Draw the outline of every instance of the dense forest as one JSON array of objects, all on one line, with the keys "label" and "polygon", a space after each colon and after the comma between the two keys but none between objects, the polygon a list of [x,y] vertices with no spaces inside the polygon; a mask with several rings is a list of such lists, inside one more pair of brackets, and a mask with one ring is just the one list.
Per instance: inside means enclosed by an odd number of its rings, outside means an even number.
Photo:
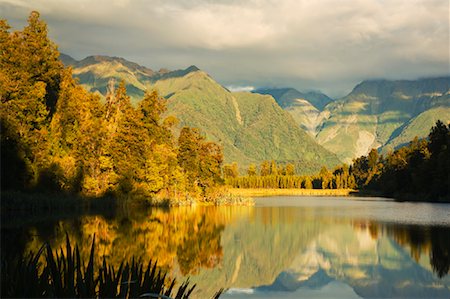
[{"label": "dense forest", "polygon": [[351,172],[351,167],[345,164],[337,167],[332,171],[323,166],[318,174],[309,176],[303,175],[296,175],[294,164],[290,163],[284,164],[279,164],[275,161],[263,161],[259,167],[252,163],[248,168],[246,176],[240,176],[238,171],[239,167],[236,163],[228,164],[224,165],[224,175],[225,183],[235,188],[292,188],[315,189],[356,189],[355,177]]},{"label": "dense forest", "polygon": [[372,149],[367,156],[362,156],[354,160],[351,166],[344,164],[329,172],[324,166],[317,175],[307,176],[296,176],[293,164],[279,165],[274,161],[265,161],[257,168],[254,164],[249,166],[246,176],[239,176],[237,164],[224,165],[224,175],[226,183],[236,188],[278,188],[333,189],[348,188],[406,200],[435,201],[450,201],[450,126],[438,121],[429,134],[428,138],[420,140],[416,138],[408,145],[400,148],[384,156],[379,154],[376,149]]},{"label": "dense forest", "polygon": [[65,68],[60,61],[57,46],[47,37],[47,27],[37,12],[31,12],[27,26],[21,31],[11,32],[6,20],[0,20],[0,55],[1,182],[1,190],[24,190],[76,194],[89,197],[98,197],[109,193],[115,196],[128,195],[156,199],[170,198],[181,201],[191,198],[203,200],[216,185],[221,183],[221,166],[223,159],[221,147],[213,142],[207,142],[201,132],[194,128],[184,127],[177,141],[170,129],[177,121],[174,117],[161,118],[166,109],[165,102],[156,92],[147,92],[137,106],[132,105],[126,91],[124,81],[117,85],[111,81],[105,101],[97,95],[87,92],[73,79],[71,68]]},{"label": "dense forest", "polygon": [[360,157],[354,161],[352,169],[355,176],[358,187],[363,190],[380,192],[383,196],[388,196],[403,200],[436,201],[450,201],[450,124],[447,125],[438,120],[429,133],[428,138],[419,140],[417,137],[407,145],[385,156],[380,156],[376,150],[372,150],[367,156]]}]

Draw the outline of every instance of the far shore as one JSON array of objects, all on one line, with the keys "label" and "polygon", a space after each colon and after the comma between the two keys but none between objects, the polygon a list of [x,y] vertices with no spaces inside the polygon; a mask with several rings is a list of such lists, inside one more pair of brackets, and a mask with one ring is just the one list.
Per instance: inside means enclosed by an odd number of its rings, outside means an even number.
[{"label": "far shore", "polygon": [[253,197],[276,196],[290,196],[288,195],[297,196],[349,196],[358,192],[352,189],[300,189],[294,188],[290,189],[260,188],[229,188],[228,190],[230,194],[245,197]]}]

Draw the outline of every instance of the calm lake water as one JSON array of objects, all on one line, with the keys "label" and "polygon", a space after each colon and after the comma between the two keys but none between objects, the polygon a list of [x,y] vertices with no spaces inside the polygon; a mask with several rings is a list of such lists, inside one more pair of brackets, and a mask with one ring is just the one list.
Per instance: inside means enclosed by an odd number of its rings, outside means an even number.
[{"label": "calm lake water", "polygon": [[189,276],[192,282],[197,283],[195,298],[209,298],[214,292],[223,287],[229,289],[222,298],[450,298],[450,204],[400,203],[383,198],[333,197],[271,197],[257,199],[255,207],[184,207],[167,210],[157,209],[146,211],[121,210],[110,215],[61,216],[55,215],[46,218],[2,217],[2,255],[6,255],[38,249],[44,241],[50,242],[56,249],[64,244],[66,231],[72,241],[79,242],[82,254],[87,256],[94,233],[98,242],[96,259],[106,255],[112,263],[118,265],[123,258],[140,257],[145,260],[157,259],[159,265],[180,281]]}]

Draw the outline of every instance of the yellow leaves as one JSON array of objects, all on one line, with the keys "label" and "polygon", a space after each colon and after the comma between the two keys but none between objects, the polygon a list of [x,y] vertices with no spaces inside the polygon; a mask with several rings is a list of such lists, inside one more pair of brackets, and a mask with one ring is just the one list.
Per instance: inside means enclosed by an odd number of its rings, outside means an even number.
[{"label": "yellow leaves", "polygon": [[103,155],[99,157],[100,169],[103,171],[109,170],[113,169],[113,165],[114,165],[111,157],[109,156],[105,156]]},{"label": "yellow leaves", "polygon": [[76,161],[74,157],[66,155],[67,156],[61,157],[56,157],[53,159],[53,163],[56,163],[62,171],[63,177],[61,178],[63,183],[61,187],[65,190],[68,190],[71,186],[66,184],[76,175],[77,168],[76,165]]},{"label": "yellow leaves", "polygon": [[177,126],[179,123],[179,121],[175,116],[171,115],[167,117],[166,117],[163,122],[163,126],[167,128],[171,128]]},{"label": "yellow leaves", "polygon": [[[21,143],[24,159],[36,175],[53,167],[59,172],[51,172],[51,179],[62,183],[62,188],[68,190],[73,182],[73,190],[79,191],[81,183],[83,195],[101,195],[108,191],[136,194],[152,197],[156,194],[178,199],[186,198],[186,186],[190,180],[191,193],[196,195],[200,186],[203,190],[219,181],[223,157],[220,146],[209,142],[195,129],[189,129],[188,147],[184,154],[186,159],[195,152],[193,169],[189,169],[189,163],[179,163],[170,128],[177,124],[177,119],[172,115],[162,120],[162,115],[166,110],[166,100],[155,91],[147,93],[136,109],[131,105],[124,80],[115,90],[113,82],[106,104],[102,104],[99,97],[84,90],[72,77],[71,68],[63,69],[56,46],[47,36],[47,27],[37,12],[31,12],[27,25],[23,30],[10,34],[6,22],[0,22],[0,36],[2,40],[0,47],[0,78],[1,118]],[[179,165],[185,167],[185,174]]]},{"label": "yellow leaves", "polygon": [[[57,226],[54,239],[50,242],[55,251],[64,244],[66,231],[72,243],[79,245],[81,256],[88,257],[94,233],[96,237],[95,263],[100,263],[102,255],[106,257],[116,269],[123,259],[140,258],[145,261],[151,258],[158,261],[158,266],[168,269],[182,268],[183,273],[195,273],[201,268],[212,267],[221,261],[222,256],[221,237],[225,222],[240,213],[227,214],[230,210],[219,209],[208,207],[183,207],[174,209],[169,212],[157,208],[146,212],[138,211],[137,217],[123,216],[108,219],[100,216],[85,216],[80,218],[75,228],[72,221],[61,221]],[[44,240],[38,240],[39,236],[35,231],[31,230],[36,239],[32,239],[25,246],[27,250],[37,250]]]}]

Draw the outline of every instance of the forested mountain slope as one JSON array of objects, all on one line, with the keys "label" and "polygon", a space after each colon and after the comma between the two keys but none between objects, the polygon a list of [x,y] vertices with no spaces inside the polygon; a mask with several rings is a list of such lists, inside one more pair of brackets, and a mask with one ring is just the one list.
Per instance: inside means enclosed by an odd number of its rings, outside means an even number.
[{"label": "forested mountain slope", "polygon": [[265,160],[274,160],[280,162],[294,162],[300,172],[309,172],[318,171],[322,165],[332,168],[340,162],[335,155],[320,146],[297,125],[289,113],[280,108],[271,96],[243,92],[233,93],[219,84],[205,72],[200,70],[195,65],[184,70],[155,72],[151,70],[120,58],[99,56],[92,56],[78,62],[64,56],[64,60],[74,67],[74,74],[87,89],[105,94],[109,80],[113,77],[116,81],[124,80],[134,103],[138,103],[141,95],[146,90],[156,89],[160,95],[167,99],[167,110],[166,115],[174,115],[179,120],[174,131],[178,132],[184,125],[198,128],[206,135],[208,139],[219,143],[223,146],[225,162],[231,163],[237,161],[242,170],[252,163],[259,163]]}]

